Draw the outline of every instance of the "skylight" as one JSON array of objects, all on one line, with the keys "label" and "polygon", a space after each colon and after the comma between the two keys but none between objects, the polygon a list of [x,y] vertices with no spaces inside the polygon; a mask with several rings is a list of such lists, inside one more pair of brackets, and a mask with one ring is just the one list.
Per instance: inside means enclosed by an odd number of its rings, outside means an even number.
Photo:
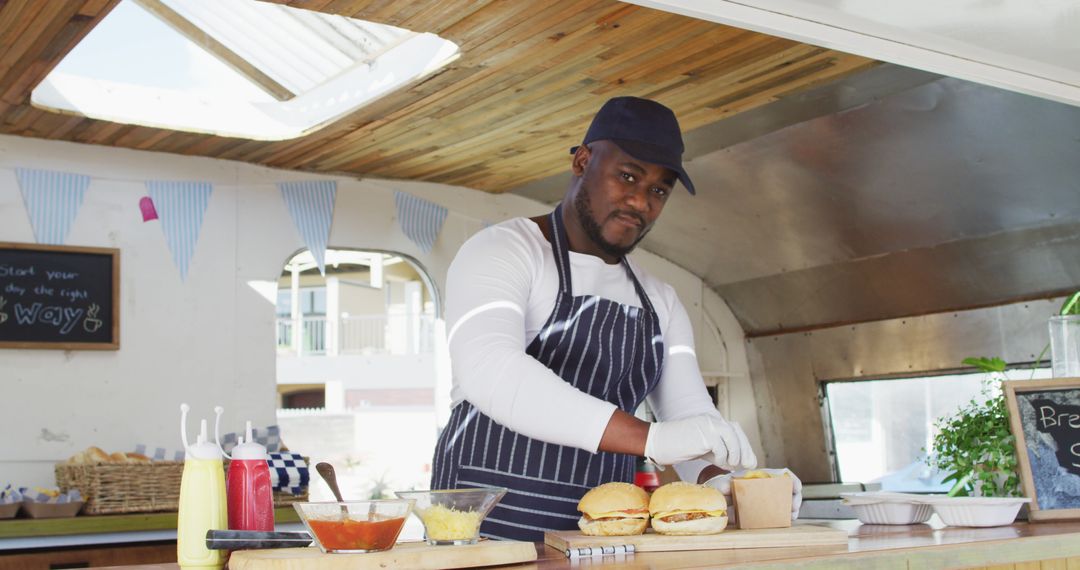
[{"label": "skylight", "polygon": [[435,35],[253,0],[124,0],[70,52],[32,93],[32,104],[41,108],[115,122],[260,140],[283,140],[305,135],[360,107],[442,67],[458,56],[458,46]]}]

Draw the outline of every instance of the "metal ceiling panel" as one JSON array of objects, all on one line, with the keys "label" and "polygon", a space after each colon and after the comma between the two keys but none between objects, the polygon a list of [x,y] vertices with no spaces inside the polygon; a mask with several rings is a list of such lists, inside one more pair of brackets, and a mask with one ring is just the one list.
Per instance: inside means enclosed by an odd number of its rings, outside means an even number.
[{"label": "metal ceiling panel", "polygon": [[1022,300],[1054,296],[1075,290],[1080,284],[1080,222],[1020,230],[813,268],[718,286],[716,290],[729,304],[749,336],[759,336],[791,331],[997,305]]},{"label": "metal ceiling panel", "polygon": [[[1080,108],[952,79],[941,79],[848,111],[806,121],[692,160],[688,170],[699,186],[699,197],[676,195],[643,246],[699,274],[728,301],[750,334],[840,322],[862,321],[983,305],[1058,291],[1080,285],[1080,256],[1067,224],[1052,238],[1031,230],[1078,222],[1080,211]],[[975,240],[1003,233],[1016,233],[991,240]]]},{"label": "metal ceiling panel", "polygon": [[[644,246],[689,268],[715,286],[1018,229],[1080,219],[1080,108],[957,80],[945,78],[839,114],[812,119],[692,160],[687,169],[700,186],[697,199],[677,194]],[[697,239],[710,247],[688,248],[685,240]]]}]

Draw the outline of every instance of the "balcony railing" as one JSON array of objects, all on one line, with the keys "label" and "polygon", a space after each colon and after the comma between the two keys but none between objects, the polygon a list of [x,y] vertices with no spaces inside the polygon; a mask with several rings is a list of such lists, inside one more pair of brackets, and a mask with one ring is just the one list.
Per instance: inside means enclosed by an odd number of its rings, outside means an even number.
[{"label": "balcony railing", "polygon": [[402,355],[425,354],[434,351],[434,320],[431,316],[405,315],[364,315],[343,317],[336,320],[323,317],[305,317],[299,320],[302,330],[301,338],[294,338],[295,321],[290,318],[278,318],[276,326],[277,350],[284,354],[311,355],[385,354]]}]

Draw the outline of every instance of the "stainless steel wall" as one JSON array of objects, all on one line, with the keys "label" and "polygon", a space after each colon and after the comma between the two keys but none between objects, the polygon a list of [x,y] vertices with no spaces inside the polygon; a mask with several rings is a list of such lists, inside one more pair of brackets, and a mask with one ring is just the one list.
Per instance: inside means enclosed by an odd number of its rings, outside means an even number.
[{"label": "stainless steel wall", "polygon": [[962,368],[961,360],[970,356],[998,356],[1013,364],[1034,361],[1048,342],[1047,321],[1059,308],[1063,299],[1055,298],[952,313],[944,313],[747,339],[747,350],[765,457],[763,463],[770,466],[789,466],[806,481],[835,481],[834,460],[822,412],[821,385],[825,381],[873,379],[955,371]]}]

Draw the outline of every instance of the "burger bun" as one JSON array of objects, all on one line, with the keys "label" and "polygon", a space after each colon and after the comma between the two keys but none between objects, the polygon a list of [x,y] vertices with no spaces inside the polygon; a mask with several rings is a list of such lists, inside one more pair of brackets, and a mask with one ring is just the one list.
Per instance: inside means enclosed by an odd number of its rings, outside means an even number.
[{"label": "burger bun", "polygon": [[648,493],[643,489],[633,484],[621,482],[610,482],[598,486],[585,493],[580,500],[577,507],[579,511],[589,514],[606,513],[628,510],[648,510],[650,498]]},{"label": "burger bun", "polygon": [[651,523],[654,530],[660,534],[671,535],[703,535],[716,534],[722,532],[726,527],[728,523],[728,516],[719,517],[709,516],[709,517],[685,521],[675,522],[666,522],[658,518],[653,518]]},{"label": "burger bun", "polygon": [[638,535],[643,534],[648,525],[648,520],[643,518],[632,518],[596,520],[588,520],[582,516],[577,523],[583,534],[591,536],[615,536]]},{"label": "burger bun", "polygon": [[[652,528],[661,534],[678,535],[694,535],[715,534],[724,530],[728,523],[726,499],[720,491],[711,487],[685,482],[673,482],[658,488],[652,495],[649,506]],[[702,512],[723,513],[723,517],[711,515],[705,517],[671,522],[662,520],[666,513],[683,513],[688,512]]]},{"label": "burger bun", "polygon": [[[623,482],[610,482],[598,486],[588,491],[579,501],[578,508],[584,515],[578,520],[578,526],[584,534],[592,536],[617,536],[642,534],[648,525],[649,494],[638,486]],[[624,513],[628,511],[635,511],[635,517]]]}]

